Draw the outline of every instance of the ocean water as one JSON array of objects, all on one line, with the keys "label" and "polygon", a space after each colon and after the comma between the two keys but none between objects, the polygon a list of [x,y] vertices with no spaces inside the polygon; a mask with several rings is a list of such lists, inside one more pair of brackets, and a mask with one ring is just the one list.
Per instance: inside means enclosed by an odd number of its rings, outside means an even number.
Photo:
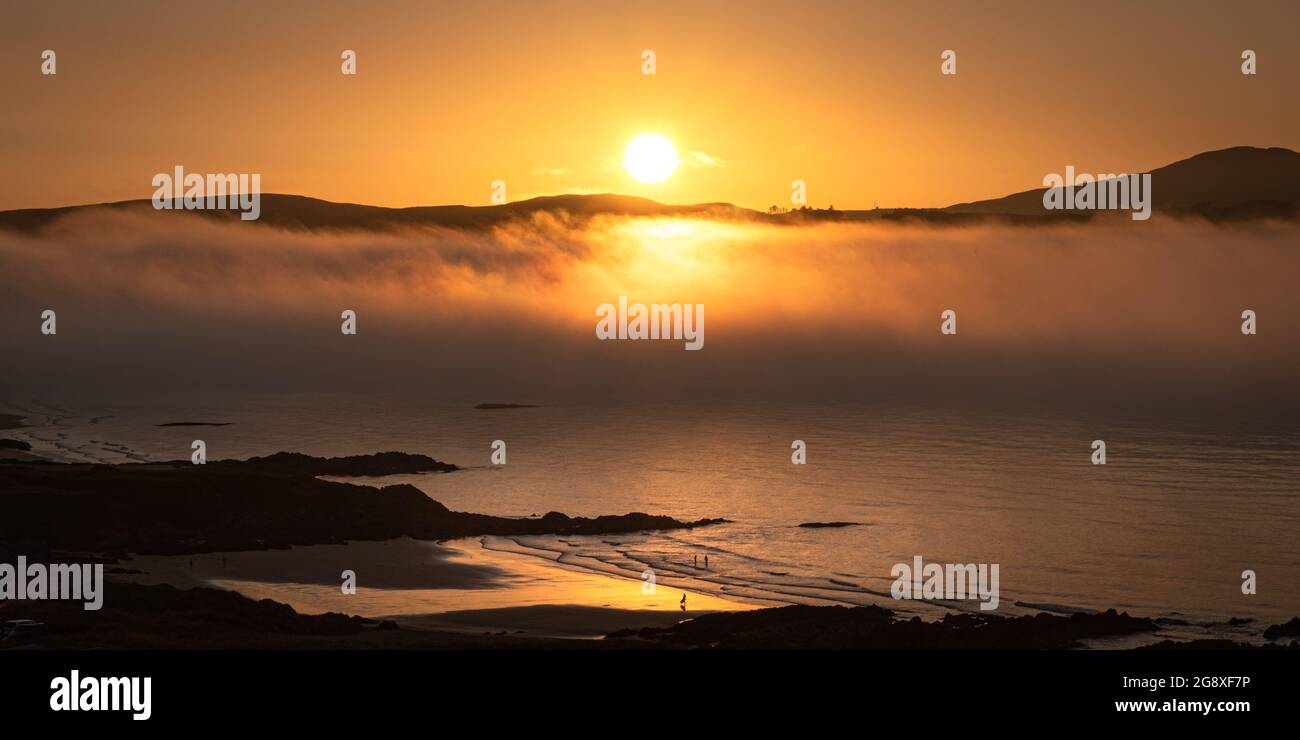
[{"label": "ocean water", "polygon": [[[30,428],[7,433],[62,459],[108,461],[188,459],[192,439],[205,439],[210,459],[239,458],[285,450],[320,455],[360,454],[390,450],[424,453],[466,468],[456,473],[387,477],[366,482],[413,484],[452,509],[506,516],[531,516],[553,511],[589,516],[641,511],[689,519],[723,516],[732,523],[689,530],[614,536],[485,538],[472,546],[538,557],[543,565],[638,580],[647,567],[664,583],[749,604],[880,604],[932,619],[951,609],[975,610],[976,602],[900,602],[890,598],[891,568],[921,555],[927,562],[999,564],[1000,613],[1118,609],[1165,620],[1175,632],[1255,638],[1264,626],[1300,615],[1300,433],[1240,421],[1060,416],[834,404],[766,404],[557,406],[487,411],[435,399],[304,395],[76,406],[47,399],[9,404],[8,410],[27,415]],[[507,465],[490,466],[492,441],[506,441]],[[1091,464],[1093,439],[1107,441],[1107,465]],[[157,427],[173,421],[231,422],[223,427]],[[791,464],[791,443],[807,443],[807,465]],[[1257,594],[1242,594],[1242,571],[1257,573]],[[854,522],[842,528],[803,528],[801,522]],[[1242,628],[1217,625],[1233,616],[1254,620]]]}]

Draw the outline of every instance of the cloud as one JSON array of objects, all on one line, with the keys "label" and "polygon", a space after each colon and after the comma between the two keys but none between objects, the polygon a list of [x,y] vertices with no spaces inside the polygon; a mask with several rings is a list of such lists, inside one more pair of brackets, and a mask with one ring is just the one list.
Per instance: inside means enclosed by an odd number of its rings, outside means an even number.
[{"label": "cloud", "polygon": [[726,162],[722,159],[701,151],[692,151],[685,156],[684,161],[690,166],[700,168],[722,168],[726,166]]}]

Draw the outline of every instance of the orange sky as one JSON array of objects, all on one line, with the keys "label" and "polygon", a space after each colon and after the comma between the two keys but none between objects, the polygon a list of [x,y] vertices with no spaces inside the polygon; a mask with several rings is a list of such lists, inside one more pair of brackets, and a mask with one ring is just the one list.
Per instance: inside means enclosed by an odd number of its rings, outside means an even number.
[{"label": "orange sky", "polygon": [[[505,180],[510,200],[556,192],[622,192],[673,202],[728,201],[751,207],[788,204],[791,179],[806,180],[811,206],[938,206],[1038,187],[1044,174],[1065,169],[1113,172],[1150,169],[1204,150],[1240,145],[1300,147],[1299,5],[1292,3],[1083,3],[619,2],[226,2],[196,6],[150,2],[86,3],[46,1],[7,8],[0,29],[0,210],[150,197],[152,176],[181,164],[191,172],[260,172],[263,190],[390,206],[490,202],[492,180]],[[638,185],[621,168],[622,150],[631,136],[650,130],[668,135],[682,153],[704,152],[715,166],[683,166],[663,185]],[[345,78],[339,68],[342,49],[357,50],[359,75]],[[1259,53],[1259,75],[1240,74],[1240,53],[1246,47]],[[943,49],[958,52],[958,75],[938,74]],[[641,75],[641,50],[657,51],[658,75]],[[41,51],[58,53],[58,75],[40,75]]]}]

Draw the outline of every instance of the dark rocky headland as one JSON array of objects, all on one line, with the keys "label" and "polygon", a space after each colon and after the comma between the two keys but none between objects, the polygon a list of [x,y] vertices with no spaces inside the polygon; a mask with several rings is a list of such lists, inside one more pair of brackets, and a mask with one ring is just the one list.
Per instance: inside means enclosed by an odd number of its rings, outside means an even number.
[{"label": "dark rocky headland", "polygon": [[422,455],[390,452],[329,459],[288,452],[246,460],[225,460],[196,465],[186,461],[113,465],[0,460],[0,555],[76,553],[117,559],[131,554],[180,554],[340,543],[350,540],[385,540],[403,536],[429,540],[485,535],[572,534],[613,534],[647,530],[689,528],[719,523],[719,518],[685,523],[669,517],[640,513],[584,518],[553,512],[537,518],[518,519],[452,511],[410,484],[375,486],[324,480],[317,476],[350,477],[456,471],[456,466]]}]

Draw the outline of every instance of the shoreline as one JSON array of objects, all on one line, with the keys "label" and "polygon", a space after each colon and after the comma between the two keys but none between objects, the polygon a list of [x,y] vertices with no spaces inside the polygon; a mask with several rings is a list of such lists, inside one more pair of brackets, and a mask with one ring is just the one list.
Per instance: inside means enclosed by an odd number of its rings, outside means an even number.
[{"label": "shoreline", "polygon": [[[113,598],[90,620],[76,600],[0,602],[0,618],[33,621],[39,626],[5,640],[0,649],[106,650],[319,649],[696,650],[899,650],[1067,650],[1096,648],[1096,639],[1141,640],[1119,649],[1300,650],[1300,618],[1274,628],[1275,636],[1264,646],[1219,639],[1170,640],[1152,620],[1110,610],[1099,614],[1077,614],[1067,617],[1043,613],[1017,617],[959,614],[933,622],[902,618],[885,608],[793,606],[678,616],[659,611],[663,624],[646,626],[645,612],[623,612],[629,624],[604,635],[593,634],[609,626],[611,615],[598,607],[538,606],[454,612],[409,625],[337,613],[299,614],[291,606],[268,599],[257,601],[231,591],[202,587],[181,590],[172,586],[118,582]],[[554,631],[556,621],[580,626],[568,633]]]},{"label": "shoreline", "polygon": [[[279,603],[307,616],[345,615],[368,622],[387,622],[407,636],[394,639],[403,644],[440,639],[436,635],[503,639],[502,646],[533,647],[537,640],[608,641],[614,647],[700,647],[693,632],[697,620],[749,619],[759,637],[745,636],[749,624],[708,632],[708,646],[739,640],[745,647],[926,647],[957,649],[969,647],[1016,647],[1118,650],[1161,648],[1288,648],[1295,631],[1273,626],[1280,633],[1270,640],[1253,633],[1270,625],[1244,620],[1213,636],[1177,620],[1133,616],[1115,609],[1067,614],[1038,611],[989,614],[943,610],[926,619],[898,611],[899,603],[863,606],[763,605],[721,597],[675,584],[658,584],[654,595],[642,592],[640,581],[487,545],[488,536],[432,542],[408,539],[196,556],[196,570],[188,570],[188,556],[145,557],[122,562],[122,567],[151,569],[146,573],[114,576],[124,582],[229,591],[250,599]],[[358,571],[358,594],[344,596],[333,579],[304,576],[304,562],[321,569],[336,568],[342,559],[375,565],[379,555],[392,556],[377,586],[366,587]],[[855,613],[849,645],[828,645],[815,642],[823,620],[845,620],[844,613]],[[994,631],[998,644],[981,644],[983,633]],[[217,571],[217,558],[235,558],[227,568]],[[689,608],[682,612],[678,598],[685,592]]]},{"label": "shoreline", "polygon": [[[167,584],[178,588],[209,587],[232,591],[255,600],[267,599],[286,604],[301,614],[339,613],[379,620],[392,620],[403,628],[473,633],[498,632],[546,637],[597,638],[621,629],[671,626],[682,620],[711,613],[757,609],[759,605],[720,597],[676,585],[657,583],[651,593],[640,580],[576,569],[520,553],[486,547],[481,536],[431,542],[402,537],[387,541],[294,547],[289,549],[169,556],[136,556],[119,564],[122,569],[141,572],[116,575],[114,579],[145,585]],[[356,594],[342,594],[340,575],[345,568],[356,573]],[[687,610],[680,609],[681,596],[686,595]]]},{"label": "shoreline", "polygon": [[[1012,608],[987,616],[939,601],[891,602],[878,592],[828,579],[834,586],[781,583],[761,587],[725,572],[662,559],[609,561],[572,552],[569,538],[691,529],[729,523],[721,518],[685,521],[639,513],[583,518],[551,512],[539,517],[504,517],[453,511],[409,483],[384,485],[383,476],[421,471],[454,474],[458,467],[426,456],[394,452],[327,458],[284,452],[241,460],[219,460],[198,467],[184,461],[110,464],[0,461],[0,503],[10,516],[0,520],[0,558],[13,554],[109,564],[110,583],[147,601],[170,589],[169,599],[224,605],[250,603],[287,611],[302,624],[341,619],[382,620],[394,631],[500,637],[523,640],[617,637],[624,641],[671,647],[694,646],[694,622],[760,627],[759,647],[823,646],[801,630],[822,631],[821,622],[846,612],[853,639],[841,646],[889,646],[883,635],[915,640],[920,633],[945,644],[994,624],[1005,640],[997,646],[1132,648],[1163,640],[1181,643],[1278,644],[1261,634],[1271,624],[1246,618],[1226,622],[1137,616],[1112,610],[1049,615],[1050,605],[1007,602]],[[838,589],[870,597],[852,604],[830,604],[821,591]],[[100,629],[97,619],[81,616],[68,622],[70,634]],[[5,619],[25,616],[31,604],[3,602]],[[357,591],[344,595],[340,581],[345,570],[354,573]],[[40,523],[61,516],[66,526],[52,531]],[[746,613],[761,613],[750,622],[726,621]],[[1043,643],[1057,634],[1073,635],[1057,643]],[[148,624],[136,638],[150,644]],[[654,591],[642,577],[646,572],[655,575]],[[141,604],[114,605],[129,613]],[[210,585],[229,596],[212,598]],[[708,644],[728,642],[711,633]],[[547,547],[552,539],[569,547]]]}]

